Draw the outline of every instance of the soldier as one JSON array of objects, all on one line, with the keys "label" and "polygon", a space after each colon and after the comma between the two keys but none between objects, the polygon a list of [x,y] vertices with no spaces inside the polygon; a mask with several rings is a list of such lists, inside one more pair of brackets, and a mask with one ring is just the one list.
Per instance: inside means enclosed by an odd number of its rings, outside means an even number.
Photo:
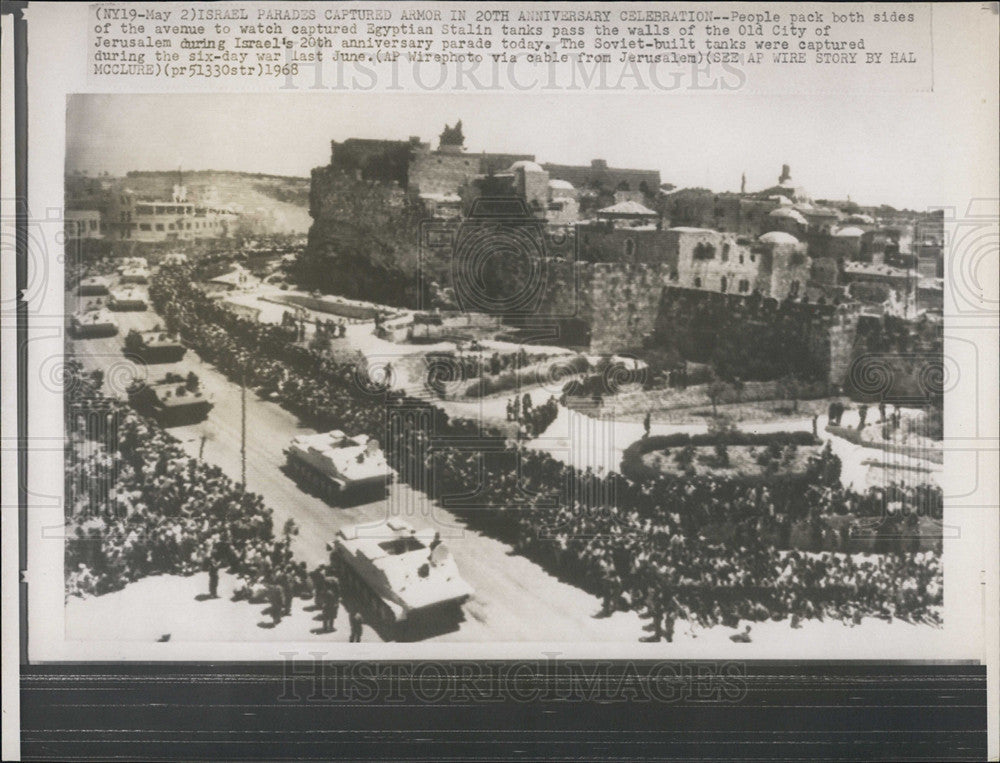
[{"label": "soldier", "polygon": [[326,592],[322,602],[322,618],[323,630],[326,632],[331,632],[336,630],[334,625],[339,609],[339,591],[330,587]]},{"label": "soldier", "polygon": [[274,626],[278,625],[281,621],[284,610],[284,595],[282,587],[276,583],[270,586],[268,591],[270,606],[270,612]]},{"label": "soldier", "polygon": [[868,408],[867,404],[861,404],[859,407],[859,418],[858,431],[864,429],[866,423]]},{"label": "soldier", "polygon": [[651,424],[651,415],[648,411],[643,419],[644,437],[648,438],[650,434]]},{"label": "soldier", "polygon": [[209,598],[218,598],[219,568],[218,562],[211,553],[206,559],[206,567],[208,572]]},{"label": "soldier", "polygon": [[284,608],[283,615],[291,615],[291,607],[294,594],[292,576],[286,569],[278,578],[282,591]]},{"label": "soldier", "polygon": [[354,643],[360,643],[363,630],[363,620],[360,611],[356,610],[350,616],[350,633],[349,642]]},{"label": "soldier", "polygon": [[675,630],[675,622],[678,608],[678,604],[675,598],[667,593],[667,600],[666,604],[663,608],[663,633],[667,642],[672,644]]}]

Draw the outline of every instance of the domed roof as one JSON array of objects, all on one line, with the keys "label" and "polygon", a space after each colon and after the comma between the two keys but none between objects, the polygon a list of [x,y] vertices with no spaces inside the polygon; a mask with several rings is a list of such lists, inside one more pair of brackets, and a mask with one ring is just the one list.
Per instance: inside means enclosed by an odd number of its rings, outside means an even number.
[{"label": "domed roof", "polygon": [[520,160],[515,162],[514,162],[508,170],[510,172],[522,169],[527,172],[544,172],[544,169],[538,164],[532,161],[524,160]]},{"label": "domed roof", "polygon": [[574,190],[574,186],[569,182],[564,180],[558,179],[551,179],[548,184],[549,188],[555,189],[566,190]]},{"label": "domed roof", "polygon": [[758,240],[764,243],[781,244],[797,244],[798,240],[796,237],[788,233],[779,231],[771,231],[760,236]]},{"label": "domed roof", "polygon": [[807,220],[803,217],[801,213],[794,209],[789,207],[778,207],[770,212],[768,216],[775,218],[789,218],[802,225],[808,225]]},{"label": "domed roof", "polygon": [[859,228],[851,226],[846,226],[848,227],[841,228],[835,231],[832,235],[836,237],[859,237],[864,235],[864,231]]}]

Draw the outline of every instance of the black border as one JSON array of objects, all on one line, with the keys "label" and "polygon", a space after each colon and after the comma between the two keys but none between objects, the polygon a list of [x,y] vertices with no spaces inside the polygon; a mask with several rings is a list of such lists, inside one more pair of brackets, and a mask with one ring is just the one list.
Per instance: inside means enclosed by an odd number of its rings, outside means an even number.
[{"label": "black border", "polygon": [[[591,664],[496,663],[484,673],[482,663],[326,663],[300,664],[290,665],[160,665],[31,667],[22,677],[22,754],[25,759],[429,760],[610,760],[625,759],[986,760],[986,670],[976,665],[831,664],[608,663],[595,682]],[[709,674],[727,666],[732,693],[715,691]],[[660,686],[655,698],[647,700],[652,685]]]},{"label": "black border", "polygon": [[[543,661],[334,663],[316,659],[259,664],[157,663],[30,665],[27,660],[26,582],[19,582],[21,755],[25,759],[341,759],[406,760],[619,759],[854,759],[981,760],[987,757],[986,667],[975,663],[823,662],[650,662]],[[4,2],[3,13],[14,16],[17,332],[19,570],[26,569],[27,441],[27,200],[27,39],[23,0]]]}]

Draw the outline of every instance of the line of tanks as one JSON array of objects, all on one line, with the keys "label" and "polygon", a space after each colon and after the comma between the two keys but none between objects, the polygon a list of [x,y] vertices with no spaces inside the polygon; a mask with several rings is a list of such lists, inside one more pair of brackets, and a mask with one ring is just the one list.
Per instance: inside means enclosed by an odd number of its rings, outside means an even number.
[{"label": "line of tanks", "polygon": [[[374,523],[342,527],[327,545],[345,597],[362,610],[367,621],[386,639],[415,639],[457,626],[463,618],[462,605],[473,593],[439,535],[432,529],[418,531],[402,520],[387,519]],[[330,432],[296,436],[285,450],[286,472],[301,486],[334,505],[346,506],[386,499],[395,475],[377,441],[364,435],[349,436],[338,429]],[[101,277],[83,279],[77,290],[81,297],[99,298],[71,317],[70,330],[76,338],[114,336],[119,328],[111,311],[146,310],[148,300],[142,287],[149,278],[143,258],[129,258],[119,268],[119,286],[113,287]],[[137,410],[156,419],[163,426],[178,426],[204,420],[213,407],[196,376],[168,373],[157,381],[137,381],[127,389],[128,400]],[[128,333],[124,350],[127,356],[147,365],[179,362],[187,351],[176,336],[160,330]]]}]

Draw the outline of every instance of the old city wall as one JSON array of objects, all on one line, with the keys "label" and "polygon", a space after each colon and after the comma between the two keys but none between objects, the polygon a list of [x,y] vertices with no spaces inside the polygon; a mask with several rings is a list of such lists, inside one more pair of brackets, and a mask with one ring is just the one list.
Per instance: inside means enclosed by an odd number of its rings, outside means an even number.
[{"label": "old city wall", "polygon": [[644,341],[653,331],[663,286],[669,274],[669,267],[643,264],[572,262],[554,258],[546,264],[546,285],[539,317],[557,321],[578,322],[586,325],[590,335],[589,350],[595,353],[614,353],[640,350]]},{"label": "old city wall", "polygon": [[593,317],[591,340],[591,350],[598,353],[609,353],[635,351],[641,349],[644,339],[653,332],[662,291],[670,272],[669,266],[640,264],[630,265],[617,265],[598,263],[592,265],[591,294]]},{"label": "old city wall", "polygon": [[479,161],[477,156],[460,153],[434,152],[418,152],[413,156],[409,169],[409,190],[423,194],[453,194],[479,173]]},{"label": "old city wall", "polygon": [[754,295],[749,297],[670,287],[663,290],[655,325],[655,340],[657,344],[675,349],[684,359],[712,364],[725,376],[738,376],[744,379],[768,379],[786,373],[794,373],[806,379],[828,379],[831,366],[829,329],[834,308],[826,306],[780,303]]}]

